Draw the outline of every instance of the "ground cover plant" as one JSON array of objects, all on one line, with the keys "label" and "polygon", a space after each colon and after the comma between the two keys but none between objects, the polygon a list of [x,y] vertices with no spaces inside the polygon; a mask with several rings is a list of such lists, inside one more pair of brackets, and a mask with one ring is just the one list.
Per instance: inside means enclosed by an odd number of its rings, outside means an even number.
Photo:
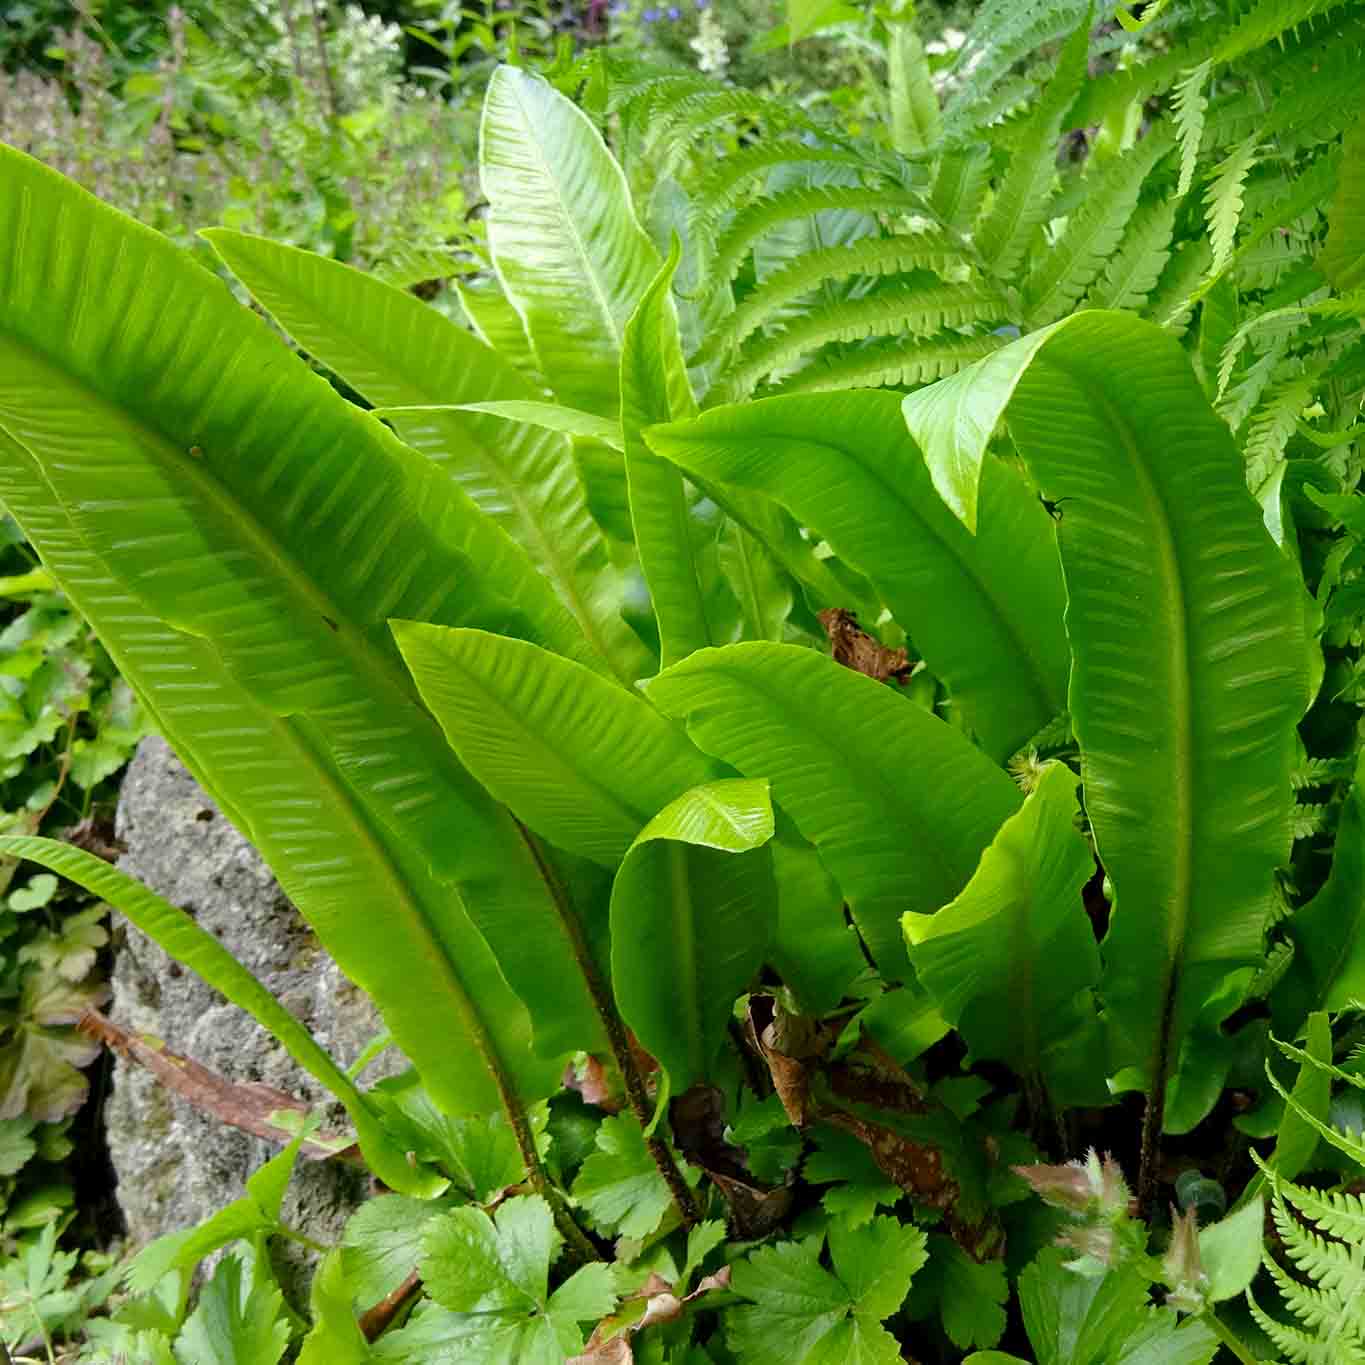
[{"label": "ground cover plant", "polygon": [[[883,75],[869,131],[856,133],[795,103],[603,50],[540,74],[505,64],[488,78],[479,149],[487,270],[460,292],[470,329],[371,274],[231,228],[205,235],[275,331],[184,254],[21,154],[0,150],[0,495],[167,738],[270,864],[340,966],[374,998],[412,1071],[363,1092],[195,922],[84,850],[22,834],[0,849],[86,885],[256,1016],[346,1106],[361,1153],[382,1186],[322,1260],[307,1307],[283,1301],[266,1254],[301,1145],[327,1140],[308,1125],[215,1219],[146,1248],[128,1271],[129,1302],[87,1328],[89,1360],[536,1361],[1344,1361],[1361,1360],[1363,872],[1359,747],[1361,285],[1365,278],[1360,155],[1365,14],[1356,4],[1263,2],[1249,7],[984,6],[960,45],[929,53],[906,7],[848,20]],[[70,1320],[50,1237],[24,1283],[50,1335]],[[193,1305],[190,1272],[230,1246]],[[794,5],[794,32],[831,17]]]}]

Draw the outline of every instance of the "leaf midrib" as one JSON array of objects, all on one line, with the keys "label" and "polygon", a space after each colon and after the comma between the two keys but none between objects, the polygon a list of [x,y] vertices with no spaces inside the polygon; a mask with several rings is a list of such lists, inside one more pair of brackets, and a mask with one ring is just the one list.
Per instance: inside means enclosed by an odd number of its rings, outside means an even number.
[{"label": "leaf midrib", "polygon": [[[1194,703],[1189,646],[1189,605],[1181,564],[1164,498],[1150,472],[1133,428],[1107,394],[1089,383],[1072,364],[1049,355],[1049,363],[1064,371],[1079,390],[1088,394],[1115,437],[1115,443],[1127,458],[1139,497],[1149,507],[1148,525],[1154,530],[1155,555],[1168,589],[1165,595],[1170,611],[1170,649],[1166,664],[1171,693],[1167,727],[1173,748],[1172,780],[1164,785],[1175,811],[1176,847],[1171,850],[1174,885],[1164,935],[1166,960],[1161,987],[1161,1018],[1171,1018],[1192,913],[1193,851],[1196,843],[1195,814],[1192,797],[1195,785],[1194,734]],[[1156,1056],[1152,1087],[1163,1086],[1169,1058]],[[1156,1048],[1163,1048],[1165,1040],[1159,1027]]]}]

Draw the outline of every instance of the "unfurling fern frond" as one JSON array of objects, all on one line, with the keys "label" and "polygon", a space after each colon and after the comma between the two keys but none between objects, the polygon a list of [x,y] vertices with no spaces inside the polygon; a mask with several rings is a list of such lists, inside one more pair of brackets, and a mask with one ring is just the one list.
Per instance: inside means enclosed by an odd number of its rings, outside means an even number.
[{"label": "unfurling fern frond", "polygon": [[1236,146],[1219,165],[1215,175],[1205,192],[1206,215],[1213,254],[1212,270],[1216,274],[1222,271],[1232,257],[1237,227],[1242,213],[1244,184],[1257,155],[1257,136],[1254,132]]},{"label": "unfurling fern frond", "polygon": [[1123,155],[1104,164],[1090,184],[1089,191],[1079,211],[1072,216],[1061,239],[1041,257],[1024,285],[1025,316],[1031,329],[1048,324],[1072,310],[1113,253],[1136,206],[1143,183],[1155,165],[1170,148],[1170,139],[1154,131]]},{"label": "unfurling fern frond", "polygon": [[969,336],[949,333],[904,341],[879,341],[852,347],[832,357],[821,351],[809,363],[773,388],[781,394],[808,393],[870,387],[905,387],[930,383],[954,373],[999,348],[1005,340],[994,335]]},{"label": "unfurling fern frond", "polygon": [[1211,60],[1205,60],[1186,73],[1174,88],[1172,100],[1175,120],[1181,151],[1181,165],[1177,195],[1182,198],[1191,188],[1203,134],[1208,103],[1206,89],[1212,65]]},{"label": "unfurling fern frond", "polygon": [[817,249],[794,260],[770,276],[740,302],[722,330],[718,331],[699,359],[703,360],[739,344],[760,326],[774,318],[786,304],[814,290],[827,281],[855,275],[893,274],[927,269],[941,275],[962,264],[962,250],[957,244],[935,232],[884,237],[867,237],[851,243]]},{"label": "unfurling fern frond", "polygon": [[1101,277],[1091,288],[1086,300],[1086,307],[1141,311],[1171,256],[1170,246],[1175,222],[1176,202],[1156,201],[1140,206],[1130,222],[1122,242],[1108,263]]},{"label": "unfurling fern frond", "polygon": [[947,328],[1000,318],[1005,306],[999,293],[985,285],[946,284],[930,279],[923,283],[894,284],[857,299],[844,301],[797,320],[777,334],[757,338],[741,350],[737,365],[717,386],[718,401],[736,401],[748,395],[762,378],[788,369],[804,355],[835,341],[855,341],[874,336],[903,335],[929,337]]},{"label": "unfurling fern frond", "polygon": [[716,278],[728,281],[737,273],[749,249],[763,234],[784,223],[833,211],[913,213],[923,208],[923,201],[918,195],[874,185],[805,184],[792,187],[762,197],[736,214],[730,225],[717,242],[711,268]]}]

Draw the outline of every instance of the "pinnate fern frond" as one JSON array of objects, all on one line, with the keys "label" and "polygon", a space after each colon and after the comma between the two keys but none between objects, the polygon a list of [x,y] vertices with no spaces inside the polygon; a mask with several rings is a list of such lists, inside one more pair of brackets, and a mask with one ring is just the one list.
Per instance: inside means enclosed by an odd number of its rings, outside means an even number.
[{"label": "pinnate fern frond", "polygon": [[709,236],[716,236],[715,227],[757,183],[763,182],[775,167],[790,166],[794,168],[821,165],[834,165],[865,172],[869,169],[868,158],[859,151],[839,146],[814,146],[789,138],[773,137],[741,148],[706,167],[691,185],[695,224]]},{"label": "pinnate fern frond", "polygon": [[819,392],[868,387],[897,387],[927,384],[954,373],[1004,345],[1004,339],[994,335],[970,336],[946,333],[937,336],[901,341],[876,341],[852,348],[836,355],[817,354],[807,365],[775,386],[775,391],[783,394]]},{"label": "pinnate fern frond", "polygon": [[704,359],[738,344],[758,328],[778,315],[784,306],[830,280],[856,275],[893,274],[919,269],[944,274],[963,263],[961,247],[938,233],[926,233],[864,238],[854,242],[821,248],[800,256],[764,280],[754,291],[743,299],[699,359]]},{"label": "pinnate fern frond", "polygon": [[1144,307],[1170,257],[1176,210],[1175,200],[1165,200],[1140,205],[1129,224],[1119,248],[1107,264],[1101,277],[1092,286],[1086,300],[1086,307],[1139,311]]},{"label": "pinnate fern frond", "polygon": [[1208,103],[1206,91],[1212,63],[1207,59],[1188,71],[1175,86],[1172,99],[1174,115],[1181,152],[1181,166],[1177,193],[1182,198],[1191,188],[1203,135]]},{"label": "pinnate fern frond", "polygon": [[983,258],[1000,278],[1009,278],[1022,261],[1030,234],[1044,219],[1056,171],[1055,156],[1064,116],[1084,78],[1087,34],[1084,23],[1067,39],[1055,74],[1028,120],[991,206],[979,228],[976,241]]},{"label": "pinnate fern frond", "polygon": [[1307,24],[1350,0],[1259,0],[1220,42],[1214,53],[1214,59],[1218,64],[1231,62],[1269,43],[1301,25]]},{"label": "pinnate fern frond", "polygon": [[[1296,1365],[1365,1365],[1365,1210],[1359,1197],[1338,1192],[1316,1192],[1287,1180],[1264,1167],[1272,1187],[1272,1220],[1289,1267],[1276,1260],[1267,1247],[1262,1260],[1280,1293],[1283,1309],[1297,1321],[1287,1322],[1266,1312],[1249,1288],[1246,1297],[1251,1314],[1284,1359]],[[1324,1063],[1325,1068],[1341,1075],[1338,1069]]]},{"label": "pinnate fern frond", "polygon": [[959,231],[969,230],[979,214],[989,183],[991,160],[989,149],[980,143],[946,152],[940,159],[930,194],[930,209],[938,222]]},{"label": "pinnate fern frond", "polygon": [[979,7],[955,62],[947,74],[947,105],[944,118],[944,134],[949,140],[970,134],[983,123],[983,107],[994,93],[997,83],[1021,61],[1068,34],[1072,34],[1085,22],[1090,8],[1088,0],[1001,0]]},{"label": "pinnate fern frond", "polygon": [[783,223],[830,211],[915,213],[923,208],[923,200],[916,194],[891,189],[883,185],[807,185],[795,186],[762,196],[737,214],[716,244],[712,270],[717,278],[725,280],[733,278],[753,244],[767,232]]},{"label": "pinnate fern frond", "polygon": [[[1300,803],[1294,807],[1292,818],[1292,833],[1295,840],[1307,839],[1323,832],[1327,826],[1331,803]],[[1263,479],[1251,485],[1258,488]]]},{"label": "pinnate fern frond", "polygon": [[1061,239],[1040,257],[1024,286],[1025,311],[1030,329],[1048,324],[1073,309],[1116,248],[1137,205],[1140,190],[1149,173],[1171,146],[1168,137],[1154,131],[1123,155],[1106,163],[1095,177],[1080,209],[1072,216]]},{"label": "pinnate fern frond", "polygon": [[1244,445],[1248,482],[1253,487],[1259,486],[1283,457],[1289,441],[1294,434],[1301,412],[1313,399],[1314,381],[1310,376],[1300,375],[1285,383],[1274,386],[1250,420]]},{"label": "pinnate fern frond", "polygon": [[1254,132],[1232,149],[1219,165],[1205,193],[1206,216],[1213,253],[1212,270],[1219,273],[1232,258],[1237,228],[1243,208],[1245,180],[1257,156],[1257,136]]},{"label": "pinnate fern frond", "polygon": [[800,357],[833,341],[855,341],[877,335],[931,336],[948,328],[1001,317],[1005,302],[995,290],[979,284],[946,284],[931,280],[924,283],[894,284],[854,300],[845,300],[800,318],[775,335],[755,338],[741,350],[737,364],[716,388],[732,403],[748,395],[763,377],[790,368]]}]

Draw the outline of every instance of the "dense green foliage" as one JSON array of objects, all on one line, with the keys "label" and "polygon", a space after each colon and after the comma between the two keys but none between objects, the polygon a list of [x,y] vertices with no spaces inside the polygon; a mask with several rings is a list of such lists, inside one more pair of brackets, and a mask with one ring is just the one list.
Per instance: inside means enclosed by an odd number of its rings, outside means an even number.
[{"label": "dense green foliage", "polygon": [[[90,854],[22,834],[0,848],[88,886],[257,1018],[347,1107],[363,1157],[391,1192],[368,1202],[318,1269],[307,1323],[282,1301],[265,1256],[302,1135],[209,1223],[146,1248],[127,1274],[133,1299],[91,1329],[92,1360],[278,1361],[300,1336],[302,1361],[732,1362],[1060,1361],[1360,1361],[1360,1049],[1365,976],[1359,755],[1362,334],[1365,11],[1333,0],[1149,6],[1140,18],[1061,1],[984,5],[958,48],[930,54],[907,6],[867,15],[793,4],[795,31],[837,24],[880,77],[859,120],[604,49],[538,73],[502,64],[488,75],[478,153],[488,216],[458,323],[372,273],[226,226],[203,235],[306,362],[185,254],[16,151],[0,160],[0,495],[162,732],[266,859],[341,968],[373,997],[412,1071],[363,1091],[193,922]],[[27,1249],[30,1315],[59,1332],[74,1313],[50,1234]],[[204,1256],[239,1243],[192,1310],[189,1275]]]}]

